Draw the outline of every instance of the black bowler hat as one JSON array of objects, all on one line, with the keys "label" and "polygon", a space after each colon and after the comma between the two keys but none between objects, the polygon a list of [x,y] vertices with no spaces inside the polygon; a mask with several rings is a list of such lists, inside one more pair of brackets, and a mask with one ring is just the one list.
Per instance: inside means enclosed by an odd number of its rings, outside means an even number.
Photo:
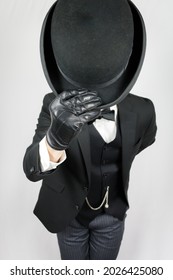
[{"label": "black bowler hat", "polygon": [[85,88],[97,91],[102,100],[102,107],[111,106],[120,102],[126,97],[136,81],[142,66],[144,58],[146,45],[146,36],[144,23],[141,15],[136,7],[131,1],[123,0],[58,0],[53,5],[46,16],[42,27],[40,48],[41,52],[41,57],[44,73],[51,88],[56,95],[64,90],[78,88]]}]

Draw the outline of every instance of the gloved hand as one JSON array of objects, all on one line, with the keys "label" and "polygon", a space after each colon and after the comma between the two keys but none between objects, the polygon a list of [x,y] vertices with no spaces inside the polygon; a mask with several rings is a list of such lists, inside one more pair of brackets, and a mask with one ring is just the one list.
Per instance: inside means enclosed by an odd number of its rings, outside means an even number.
[{"label": "gloved hand", "polygon": [[48,143],[53,149],[58,150],[63,150],[68,148],[69,144],[74,137],[78,135],[82,128],[85,123],[92,121],[100,115],[100,111],[97,107],[101,104],[101,99],[98,97],[96,92],[92,92],[85,89],[78,90],[68,90],[63,92],[56,97],[51,103],[49,107],[51,119],[51,124],[47,132],[46,137]]}]

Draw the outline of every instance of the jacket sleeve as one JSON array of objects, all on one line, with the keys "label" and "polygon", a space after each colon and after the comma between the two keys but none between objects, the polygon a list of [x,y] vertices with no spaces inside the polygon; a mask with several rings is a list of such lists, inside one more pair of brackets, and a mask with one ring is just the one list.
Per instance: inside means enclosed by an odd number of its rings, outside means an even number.
[{"label": "jacket sleeve", "polygon": [[47,94],[44,98],[42,107],[41,112],[39,116],[37,125],[33,139],[32,144],[28,147],[24,156],[23,163],[23,168],[27,178],[32,181],[38,181],[42,179],[53,172],[52,170],[47,172],[41,172],[40,164],[39,151],[39,143],[43,138],[45,136],[48,129],[50,125],[49,105],[51,102],[55,97],[53,93],[49,94]]},{"label": "jacket sleeve", "polygon": [[150,117],[149,120],[149,121],[143,135],[142,140],[138,153],[140,152],[155,142],[156,132],[157,132],[156,117],[155,109],[153,104],[152,101],[148,99],[149,103],[148,113]]}]

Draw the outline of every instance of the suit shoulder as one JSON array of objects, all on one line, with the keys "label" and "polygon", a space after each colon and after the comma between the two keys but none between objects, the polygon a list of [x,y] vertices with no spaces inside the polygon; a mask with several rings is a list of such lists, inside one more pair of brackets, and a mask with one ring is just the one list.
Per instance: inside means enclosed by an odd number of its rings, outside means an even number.
[{"label": "suit shoulder", "polygon": [[48,106],[53,100],[53,98],[54,100],[56,96],[55,95],[52,91],[51,93],[46,94],[43,99],[43,107],[44,105]]},{"label": "suit shoulder", "polygon": [[55,97],[54,93],[50,93],[46,94],[43,98],[41,113],[43,112],[44,113],[49,114],[49,106],[51,102],[55,99]]},{"label": "suit shoulder", "polygon": [[129,102],[130,102],[133,109],[134,110],[138,112],[139,111],[140,113],[142,109],[142,113],[143,111],[147,111],[148,114],[153,114],[153,113],[155,110],[154,105],[152,101],[152,100],[149,99],[145,97],[138,96],[133,94],[129,94]]}]

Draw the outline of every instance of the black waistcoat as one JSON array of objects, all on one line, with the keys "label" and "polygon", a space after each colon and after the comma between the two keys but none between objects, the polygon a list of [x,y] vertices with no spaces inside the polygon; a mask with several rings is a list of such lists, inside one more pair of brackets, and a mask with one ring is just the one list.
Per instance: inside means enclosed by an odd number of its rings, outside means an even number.
[{"label": "black waistcoat", "polygon": [[109,208],[105,208],[104,205],[98,210],[92,210],[87,204],[85,200],[85,202],[76,218],[80,223],[86,226],[98,215],[102,213],[107,213],[116,217],[122,220],[124,217],[125,212],[127,208],[127,205],[124,199],[123,200],[124,195],[122,187],[122,181],[121,162],[122,158],[121,145],[121,135],[118,121],[117,128],[117,134],[115,139],[111,142],[107,144],[93,125],[89,125],[90,140],[91,154],[91,183],[89,187],[89,191],[87,197],[89,202],[92,207],[97,208],[101,203],[107,190],[107,186],[109,186],[109,195],[108,199],[109,203]]}]

